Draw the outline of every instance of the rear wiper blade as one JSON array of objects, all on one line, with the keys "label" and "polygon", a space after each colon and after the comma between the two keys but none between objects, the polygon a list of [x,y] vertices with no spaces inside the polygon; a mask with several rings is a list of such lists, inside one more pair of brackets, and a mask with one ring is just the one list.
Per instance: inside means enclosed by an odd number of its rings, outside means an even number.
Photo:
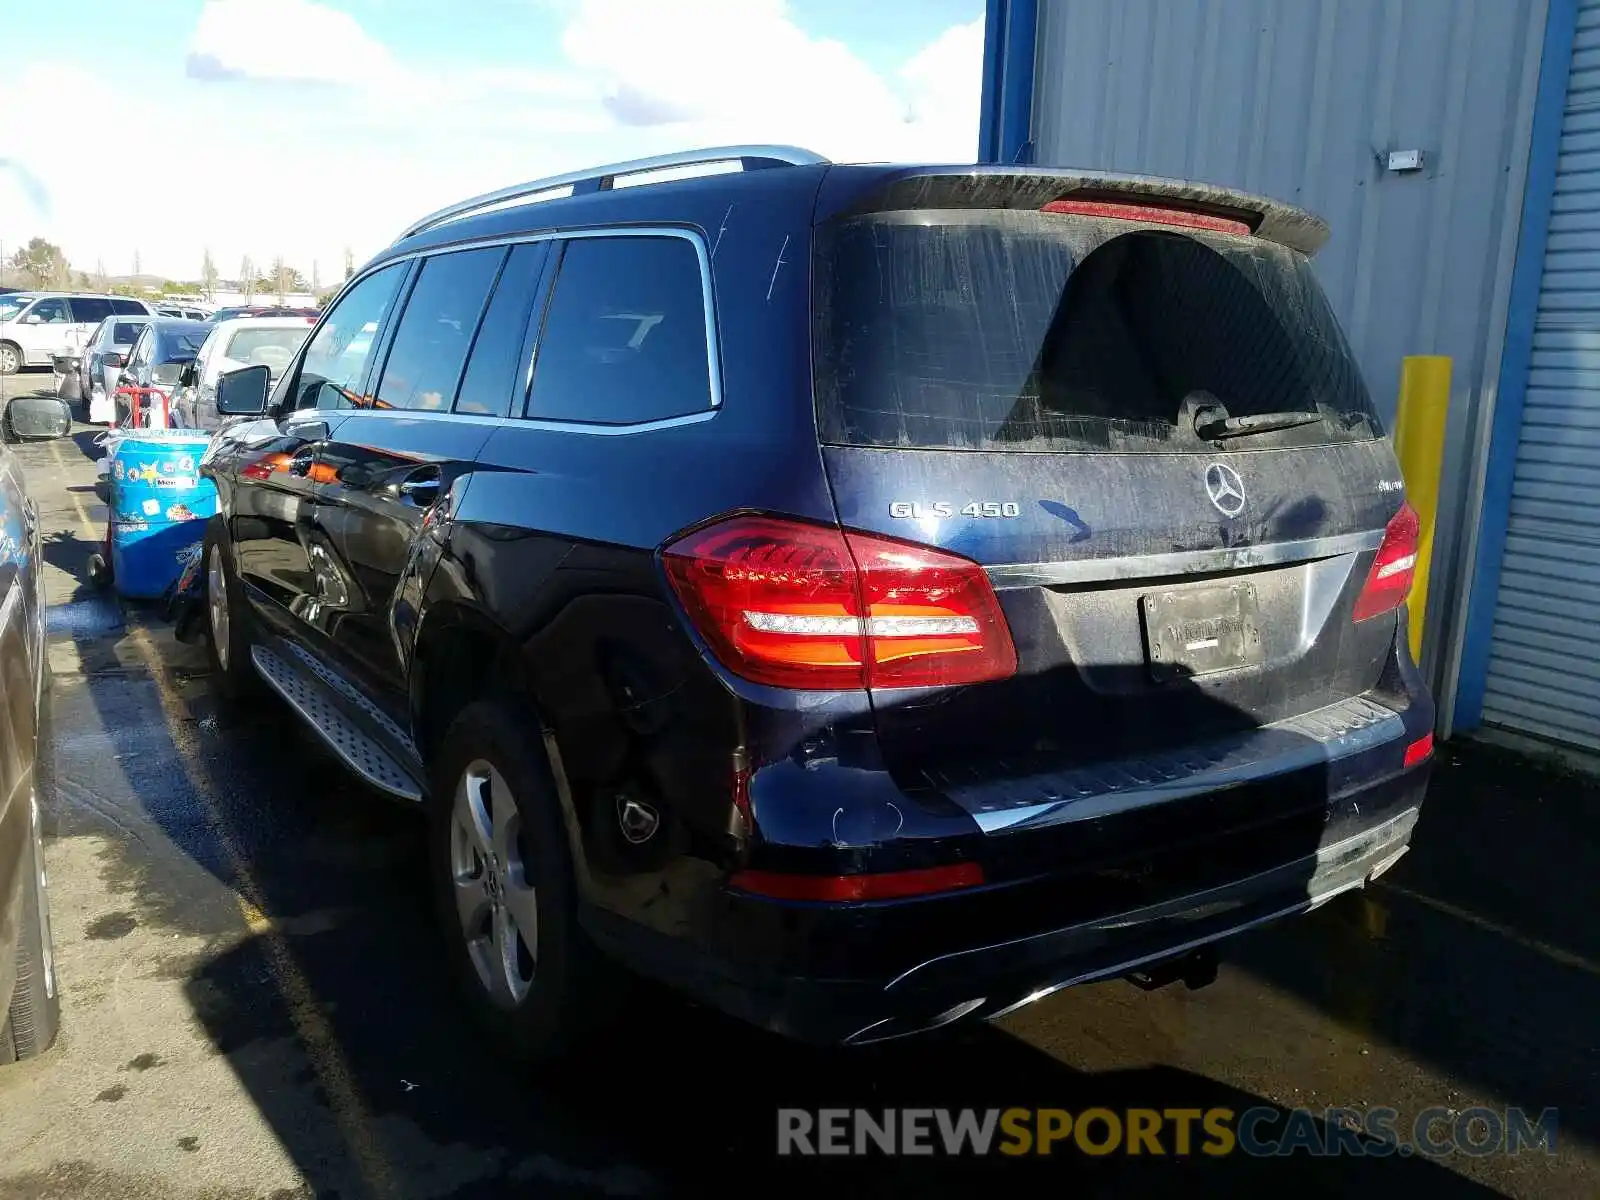
[{"label": "rear wiper blade", "polygon": [[1197,424],[1196,433],[1202,438],[1208,440],[1218,440],[1289,429],[1323,421],[1323,414],[1315,411],[1284,411],[1280,412],[1221,418]]}]

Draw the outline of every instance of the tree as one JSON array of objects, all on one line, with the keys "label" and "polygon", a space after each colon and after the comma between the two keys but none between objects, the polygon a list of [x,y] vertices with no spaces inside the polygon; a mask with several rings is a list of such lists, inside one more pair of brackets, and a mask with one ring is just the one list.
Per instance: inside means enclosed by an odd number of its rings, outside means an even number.
[{"label": "tree", "polygon": [[103,259],[97,259],[94,277],[95,287],[101,290],[105,290],[109,282]]},{"label": "tree", "polygon": [[308,288],[308,283],[300,271],[288,265],[280,255],[275,258],[268,276],[270,290],[274,293],[280,306],[285,304],[287,295],[292,292],[305,292]]},{"label": "tree", "polygon": [[344,264],[344,276],[345,280],[349,280],[354,275],[354,263],[353,254],[350,248],[346,247],[343,252]]},{"label": "tree", "polygon": [[30,279],[35,287],[44,287],[67,276],[68,268],[67,259],[59,247],[41,237],[34,236],[13,254],[10,265]]},{"label": "tree", "polygon": [[314,259],[312,265],[312,271],[310,285],[310,290],[315,294],[320,294],[322,290],[319,265],[318,261]]},{"label": "tree", "polygon": [[132,259],[132,274],[136,277],[142,273],[140,250],[134,249]]},{"label": "tree", "polygon": [[88,291],[91,287],[90,279],[86,272],[80,270],[76,274],[76,285],[79,290]]},{"label": "tree", "polygon": [[214,301],[218,276],[218,272],[208,247],[204,249],[200,282],[203,295],[208,303]]},{"label": "tree", "polygon": [[247,254],[242,261],[240,269],[240,287],[244,294],[245,304],[253,304],[256,293],[257,278],[256,269],[251,257]]}]

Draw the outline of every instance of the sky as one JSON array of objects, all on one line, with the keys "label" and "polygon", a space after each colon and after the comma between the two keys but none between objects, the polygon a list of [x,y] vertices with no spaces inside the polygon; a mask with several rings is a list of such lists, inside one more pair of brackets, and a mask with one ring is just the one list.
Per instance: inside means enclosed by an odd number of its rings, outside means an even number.
[{"label": "sky", "polygon": [[75,269],[128,273],[136,250],[144,271],[194,280],[208,248],[223,278],[235,276],[246,254],[262,269],[277,255],[326,284],[340,276],[347,246],[358,264],[388,244],[408,222],[455,200],[531,178],[660,152],[750,142],[798,144],[840,161],[972,162],[977,150],[984,0],[281,0],[0,0],[0,45],[29,47],[0,74],[0,241],[7,249],[37,234],[62,246]]}]

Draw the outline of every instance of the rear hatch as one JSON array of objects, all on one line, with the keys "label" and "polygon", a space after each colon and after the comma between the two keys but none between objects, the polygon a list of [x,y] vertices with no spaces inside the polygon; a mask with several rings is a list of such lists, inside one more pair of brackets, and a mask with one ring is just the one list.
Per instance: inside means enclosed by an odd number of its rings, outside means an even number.
[{"label": "rear hatch", "polygon": [[903,786],[982,791],[983,782],[1054,771],[1084,794],[1139,781],[1142,762],[1167,777],[1217,762],[1188,748],[1236,746],[1265,727],[1293,729],[1295,719],[1382,720],[1359,697],[1375,688],[1395,650],[1396,608],[1357,621],[1357,607],[1389,523],[1404,501],[1398,468],[1347,342],[1294,236],[1263,237],[1274,228],[1305,234],[1315,221],[1189,190],[1105,196],[1031,175],[1015,188],[983,188],[955,175],[899,187],[819,221],[815,242],[813,336],[816,409],[826,471],[843,525],[956,553],[987,568],[1018,655],[1015,675],[962,688],[875,690],[873,702],[882,750]]}]

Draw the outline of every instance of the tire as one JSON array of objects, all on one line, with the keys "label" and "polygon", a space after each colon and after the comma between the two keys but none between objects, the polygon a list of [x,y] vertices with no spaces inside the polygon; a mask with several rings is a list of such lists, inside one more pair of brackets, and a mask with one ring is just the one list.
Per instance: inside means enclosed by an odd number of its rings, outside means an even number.
[{"label": "tire", "polygon": [[[219,515],[211,518],[207,525],[202,548],[205,583],[207,654],[214,692],[227,704],[242,705],[261,695],[264,688],[251,660],[252,640],[249,609],[232,564],[231,546],[226,534],[223,518]],[[222,618],[222,631],[219,637],[219,611]]]},{"label": "tire", "polygon": [[[611,1012],[622,991],[621,976],[604,960],[577,925],[577,891],[560,801],[538,736],[530,736],[526,707],[488,699],[467,706],[451,724],[436,755],[429,800],[428,860],[437,913],[451,970],[475,1021],[497,1048],[528,1064],[554,1061],[580,1047]],[[489,778],[481,810],[496,831],[506,830],[506,840],[475,838],[465,828],[468,775]],[[458,892],[481,905],[480,942],[470,940]],[[480,852],[485,845],[498,846],[504,860],[498,873]],[[502,967],[498,947],[513,944],[513,967]],[[524,921],[535,926],[531,938],[521,935]],[[497,914],[509,914],[517,936],[512,938],[507,922]],[[472,883],[496,875],[498,884]],[[518,997],[515,988],[525,979],[526,991]],[[491,930],[503,930],[498,943]]]},{"label": "tire", "polygon": [[24,843],[21,923],[17,951],[17,980],[4,1022],[0,1024],[0,1064],[28,1059],[45,1052],[54,1042],[59,1028],[60,1002],[54,971],[53,949],[44,879],[41,817],[36,799],[30,797],[31,833]]},{"label": "tire", "polygon": [[24,362],[23,352],[14,342],[0,342],[0,375],[9,375],[17,373],[21,368]]}]

